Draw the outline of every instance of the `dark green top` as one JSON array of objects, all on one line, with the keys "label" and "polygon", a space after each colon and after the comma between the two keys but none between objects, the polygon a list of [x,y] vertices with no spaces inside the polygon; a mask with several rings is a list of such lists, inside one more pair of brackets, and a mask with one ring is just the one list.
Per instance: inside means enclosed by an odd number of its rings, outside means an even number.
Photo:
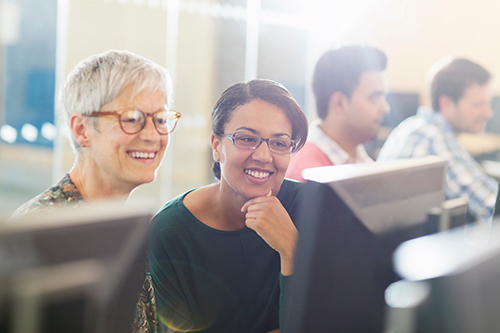
[{"label": "dark green top", "polygon": [[[235,231],[225,231],[213,229],[195,218],[181,201],[188,192],[167,203],[153,219],[148,252],[159,317],[162,323],[173,329],[181,331],[222,332],[265,332],[279,328],[279,314],[280,292],[280,261],[279,254],[265,243],[253,230],[246,228]],[[301,192],[305,184],[284,179],[278,198],[293,220],[296,215]],[[281,278],[281,284],[285,284],[286,278]]]}]

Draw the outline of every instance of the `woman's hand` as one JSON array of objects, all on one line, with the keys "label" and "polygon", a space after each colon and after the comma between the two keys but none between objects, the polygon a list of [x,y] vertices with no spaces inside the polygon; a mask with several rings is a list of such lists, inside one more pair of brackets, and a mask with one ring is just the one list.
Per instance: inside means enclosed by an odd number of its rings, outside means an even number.
[{"label": "woman's hand", "polygon": [[253,230],[270,246],[280,254],[281,262],[281,273],[284,275],[291,275],[293,272],[293,265],[295,249],[298,237],[298,232],[289,215],[276,196],[272,196],[272,190],[264,197],[259,197],[251,199],[244,204],[241,210],[245,214],[246,220],[245,222],[247,227]]}]

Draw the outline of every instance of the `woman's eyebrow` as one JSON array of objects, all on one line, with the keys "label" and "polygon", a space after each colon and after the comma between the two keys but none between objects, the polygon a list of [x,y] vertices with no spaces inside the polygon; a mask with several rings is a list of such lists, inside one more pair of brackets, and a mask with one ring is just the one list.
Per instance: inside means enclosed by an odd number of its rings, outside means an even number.
[{"label": "woman's eyebrow", "polygon": [[[246,130],[253,133],[257,135],[259,135],[259,132],[256,130],[252,128],[244,127],[240,127],[235,130],[235,132],[237,132],[242,130]],[[272,135],[274,136],[272,137],[279,137],[283,136],[292,137],[287,133],[277,133]]]},{"label": "woman's eyebrow", "polygon": [[241,131],[242,130],[246,130],[251,132],[255,134],[257,134],[257,131],[254,129],[246,127],[240,127],[236,129],[235,132]]}]

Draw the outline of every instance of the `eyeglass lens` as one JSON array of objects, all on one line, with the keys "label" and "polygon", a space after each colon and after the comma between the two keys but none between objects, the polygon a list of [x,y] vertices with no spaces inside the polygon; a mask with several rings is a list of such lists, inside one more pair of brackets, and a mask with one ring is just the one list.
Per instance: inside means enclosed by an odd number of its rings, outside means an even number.
[{"label": "eyeglass lens", "polygon": [[[120,119],[122,128],[126,133],[134,134],[140,131],[144,128],[147,118],[147,114],[139,110],[135,109],[136,110],[130,110],[124,111],[121,115]],[[167,134],[171,132],[174,128],[177,122],[177,118],[174,113],[167,110],[163,110],[154,113],[153,116],[154,124],[157,130],[161,134]]]},{"label": "eyeglass lens", "polygon": [[[235,133],[233,137],[235,145],[242,148],[249,149],[255,149],[265,140],[258,136],[250,134],[240,133]],[[275,152],[282,153],[289,153],[293,149],[293,145],[292,140],[285,137],[283,138],[271,138],[267,140],[268,146],[270,150]]]}]

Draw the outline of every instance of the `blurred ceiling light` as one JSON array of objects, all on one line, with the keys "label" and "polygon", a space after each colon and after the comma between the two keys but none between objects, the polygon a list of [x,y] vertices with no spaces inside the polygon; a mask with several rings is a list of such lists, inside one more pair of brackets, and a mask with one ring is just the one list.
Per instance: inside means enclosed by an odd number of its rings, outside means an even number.
[{"label": "blurred ceiling light", "polygon": [[247,11],[245,6],[234,5],[227,3],[222,4],[218,2],[210,2],[205,0],[201,1],[189,0],[184,0],[179,3],[179,9],[188,13],[214,17],[217,18],[227,19],[239,21],[246,21]]},{"label": "blurred ceiling light", "polygon": [[38,135],[38,129],[34,126],[28,123],[27,123],[23,125],[21,131],[21,136],[26,140],[30,142],[34,142],[37,139]]},{"label": "blurred ceiling light", "polygon": [[0,135],[1,139],[11,144],[15,142],[17,138],[17,130],[11,126],[10,126],[6,124],[2,126],[0,130]]},{"label": "blurred ceiling light", "polygon": [[145,0],[132,0],[133,4],[134,5],[140,7],[141,7],[145,5]]},{"label": "blurred ceiling light", "polygon": [[148,0],[148,4],[149,8],[154,9],[159,8],[160,6],[160,0]]},{"label": "blurred ceiling light", "polygon": [[50,141],[54,141],[57,135],[57,131],[55,126],[52,124],[48,122],[45,122],[42,126],[41,131],[41,135],[45,138]]},{"label": "blurred ceiling light", "polygon": [[299,24],[311,31],[319,39],[323,39],[326,45],[330,45],[334,42],[338,42],[339,38],[345,34],[351,32],[355,28],[363,26],[365,17],[369,14],[372,15],[376,2],[367,0],[336,1],[324,0],[311,0],[305,4],[304,2],[302,12],[305,15]]}]

